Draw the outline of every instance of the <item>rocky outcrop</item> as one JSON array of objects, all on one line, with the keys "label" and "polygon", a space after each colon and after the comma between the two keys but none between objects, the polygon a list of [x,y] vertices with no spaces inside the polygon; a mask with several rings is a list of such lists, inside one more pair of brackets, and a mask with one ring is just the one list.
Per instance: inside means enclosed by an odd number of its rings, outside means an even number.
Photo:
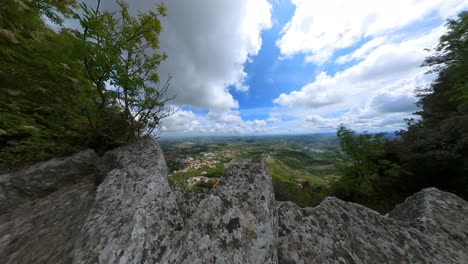
[{"label": "rocky outcrop", "polygon": [[79,235],[84,224],[87,215],[94,201],[95,191],[95,187],[94,183],[77,183],[79,184],[66,186],[44,198],[35,200],[12,212],[0,216],[0,263],[72,263],[76,239]]},{"label": "rocky outcrop", "polygon": [[61,159],[53,159],[46,162],[41,162],[17,172],[0,175],[0,215],[14,210],[26,203],[46,196],[58,190],[67,185],[71,185],[85,181],[93,180],[98,177],[99,171],[96,167],[95,163],[98,157],[92,150],[84,150],[70,157]]},{"label": "rocky outcrop", "polygon": [[75,246],[73,263],[158,263],[167,245],[178,230],[182,229],[183,221],[177,206],[174,194],[172,193],[167,180],[167,167],[161,149],[153,141],[146,140],[138,143],[114,150],[105,154],[98,166],[104,171],[108,171],[104,180],[97,188],[95,201],[92,208],[87,217],[81,233],[78,237]]},{"label": "rocky outcrop", "polygon": [[[468,203],[454,195],[432,188],[425,189],[411,197],[404,203],[400,205],[388,216],[383,216],[372,210],[356,204],[348,203],[332,197],[326,198],[319,206],[312,208],[298,208],[295,204],[288,202],[278,204],[279,223],[279,241],[278,254],[281,263],[468,263],[468,221],[460,218],[468,213]],[[458,237],[450,237],[450,231],[444,229],[444,224],[450,224],[454,230],[461,231]],[[447,201],[459,207],[454,211],[445,212],[444,208]],[[425,228],[423,222],[433,222],[437,228]],[[432,209],[428,208],[429,201],[433,202]],[[423,207],[413,206],[417,204]],[[436,201],[433,197],[438,197]]]},{"label": "rocky outcrop", "polygon": [[455,195],[432,188],[426,189],[412,196],[385,216],[362,206],[330,197],[314,208],[300,208],[290,202],[275,202],[271,178],[268,169],[262,160],[231,162],[217,186],[207,193],[194,193],[178,188],[171,189],[167,180],[167,169],[160,147],[148,139],[140,142],[111,151],[99,158],[91,151],[84,151],[66,159],[57,159],[41,163],[19,172],[0,175],[0,258],[3,263],[468,263],[468,203]]},{"label": "rocky outcrop", "polygon": [[205,198],[200,200],[185,225],[184,229],[179,232],[168,247],[160,263],[277,263],[276,245],[277,221],[274,196],[271,178],[264,163],[238,162],[230,165],[217,187],[212,190]]}]

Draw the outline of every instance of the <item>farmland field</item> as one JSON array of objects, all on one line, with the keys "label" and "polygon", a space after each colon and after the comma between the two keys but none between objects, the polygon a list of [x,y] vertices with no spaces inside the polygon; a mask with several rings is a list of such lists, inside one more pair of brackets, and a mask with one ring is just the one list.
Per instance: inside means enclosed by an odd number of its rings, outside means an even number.
[{"label": "farmland field", "polygon": [[[196,191],[206,191],[206,184],[202,187],[187,185],[187,179],[197,176],[214,177],[218,178],[222,176],[226,164],[233,160],[250,159],[255,156],[262,156],[267,162],[272,178],[277,200],[287,200],[292,201],[302,207],[316,205],[325,197],[327,188],[332,181],[338,178],[333,162],[334,153],[337,147],[336,137],[332,135],[303,135],[299,136],[282,136],[203,138],[192,138],[163,140],[159,142],[163,149],[170,172],[170,184]],[[306,183],[301,186],[296,183],[298,179]]]}]

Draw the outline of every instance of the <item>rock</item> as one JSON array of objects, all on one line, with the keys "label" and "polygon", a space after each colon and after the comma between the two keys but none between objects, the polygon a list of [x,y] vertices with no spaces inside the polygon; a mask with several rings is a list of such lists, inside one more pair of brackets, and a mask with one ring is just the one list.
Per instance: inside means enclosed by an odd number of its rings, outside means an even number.
[{"label": "rock", "polygon": [[167,169],[161,149],[151,139],[110,151],[100,158],[91,151],[80,152],[69,158],[47,161],[15,173],[0,175],[0,205],[3,213],[0,217],[0,263],[187,263],[437,263],[468,263],[468,203],[455,195],[431,188],[416,193],[385,216],[359,205],[328,197],[318,206],[311,208],[301,208],[290,202],[275,202],[271,176],[263,159],[230,162],[219,183],[207,193],[195,193],[177,188],[171,189],[168,183]]},{"label": "rock", "polygon": [[[299,208],[291,202],[278,203],[279,224],[278,255],[279,263],[468,263],[468,242],[467,238],[468,222],[462,217],[467,215],[468,203],[455,195],[432,188],[424,190],[409,198],[405,203],[400,205],[388,216],[383,216],[372,210],[356,204],[348,203],[332,197],[326,198],[319,206],[312,208]],[[449,226],[462,233],[457,237],[450,235]]]},{"label": "rock", "polygon": [[160,263],[277,263],[276,246],[277,221],[274,196],[271,178],[265,163],[255,163],[238,161],[230,165],[220,180],[220,184],[211,190],[205,199],[201,200],[183,229],[174,239],[168,248]]},{"label": "rock", "polygon": [[85,219],[94,201],[95,189],[94,182],[87,182],[74,185],[69,185],[62,188],[58,191],[51,194],[46,197],[27,203],[22,207],[13,212],[4,214],[0,216],[0,255],[1,263],[8,264],[25,263],[23,264],[32,263],[38,264],[45,263],[71,263],[73,257],[72,253],[76,238],[79,234]]},{"label": "rock", "polygon": [[187,221],[190,219],[194,212],[198,209],[200,201],[204,199],[206,197],[206,193],[200,192],[196,192],[192,191],[182,188],[177,187],[173,187],[172,189],[176,198],[176,202],[184,220]]},{"label": "rock", "polygon": [[104,171],[109,171],[103,181],[97,188],[95,201],[75,244],[73,263],[159,263],[159,259],[176,232],[183,228],[183,220],[177,206],[175,197],[168,184],[167,177],[167,167],[161,150],[157,144],[150,140],[143,141],[107,152],[102,159],[99,166]]},{"label": "rock", "polygon": [[413,227],[430,236],[431,241],[435,243],[436,247],[444,249],[450,249],[451,252],[447,252],[447,260],[455,262],[463,259],[463,261],[458,263],[468,263],[468,203],[456,195],[433,188],[427,188],[409,197],[401,204],[388,214],[389,217],[407,222]]},{"label": "rock", "polygon": [[43,162],[38,163],[32,166],[16,172],[0,175],[0,215],[15,210],[25,203],[48,195],[56,191],[65,186],[79,183],[87,179],[96,177],[99,173],[95,163],[99,157],[91,150],[84,150],[70,157],[64,158],[58,158]]}]

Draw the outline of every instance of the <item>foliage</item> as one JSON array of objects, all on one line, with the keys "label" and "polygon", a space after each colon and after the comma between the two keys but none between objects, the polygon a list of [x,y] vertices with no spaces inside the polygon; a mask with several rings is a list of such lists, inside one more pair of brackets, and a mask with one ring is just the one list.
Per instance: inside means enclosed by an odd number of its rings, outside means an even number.
[{"label": "foliage", "polygon": [[167,160],[167,165],[170,172],[179,170],[183,168],[184,168],[184,164],[182,162],[174,160]]},{"label": "foliage", "polygon": [[420,120],[407,119],[408,129],[398,132],[399,138],[386,141],[382,141],[382,135],[357,135],[353,132],[343,127],[339,128],[338,135],[342,152],[338,157],[337,167],[343,177],[334,184],[332,194],[336,195],[345,199],[362,203],[381,211],[385,211],[408,195],[418,191],[425,187],[435,187],[458,194],[464,198],[468,198],[468,71],[468,12],[462,12],[456,20],[448,20],[447,25],[448,32],[440,38],[439,44],[434,50],[433,55],[426,58],[423,66],[431,67],[429,73],[436,73],[437,77],[430,86],[416,89],[420,99],[418,103],[422,109],[417,113],[421,116]]},{"label": "foliage", "polygon": [[273,181],[273,185],[275,193],[275,199],[279,201],[292,201],[301,207],[309,207],[318,205],[328,194],[327,186],[321,185],[307,185],[302,188],[298,187],[296,183],[292,181],[283,180],[277,177],[272,177]]},{"label": "foliage", "polygon": [[74,0],[41,0],[37,1],[15,0],[0,3],[0,76],[0,171],[9,170],[38,161],[69,154],[81,149],[91,147],[100,152],[151,134],[159,125],[159,120],[169,114],[164,104],[172,98],[164,97],[170,82],[160,84],[156,72],[158,64],[167,56],[154,52],[158,47],[158,38],[161,28],[158,18],[166,13],[163,6],[158,6],[158,12],[144,12],[135,17],[129,15],[127,6],[119,2],[120,9],[119,18],[112,14],[90,9],[84,4],[80,6],[83,10],[82,24],[87,28],[84,33],[61,27],[58,32],[49,28],[44,21],[44,17],[60,26],[63,19],[72,16],[77,5]]},{"label": "foliage", "polygon": [[364,181],[368,181],[378,170],[378,161],[382,155],[383,149],[383,133],[372,135],[367,133],[358,135],[353,131],[341,125],[338,129],[337,133],[340,149],[337,153],[336,167],[343,177],[342,180],[348,180],[352,183],[350,192],[359,192],[361,186]]},{"label": "foliage", "polygon": [[[73,13],[73,8],[77,8],[77,4],[76,0],[15,0],[13,1],[4,1],[0,2],[0,7],[3,11],[7,10],[12,11],[16,11],[12,14],[25,14],[30,12],[39,14],[45,16],[53,22],[58,24],[62,23],[64,18],[69,18]],[[18,25],[17,22],[18,18],[12,20],[8,19],[4,21],[12,26]],[[21,26],[34,26],[33,24],[21,23]]]},{"label": "foliage", "polygon": [[162,29],[159,17],[167,15],[164,5],[157,5],[157,12],[149,11],[133,16],[129,14],[128,5],[118,0],[119,11],[115,13],[100,10],[101,1],[97,1],[97,7],[94,9],[82,4],[83,15],[78,17],[84,32],[75,31],[76,36],[84,41],[84,64],[88,75],[99,96],[95,103],[102,115],[107,115],[107,109],[120,109],[127,126],[125,137],[115,137],[100,129],[98,124],[90,117],[90,125],[103,137],[115,141],[119,144],[137,140],[142,137],[151,135],[159,127],[161,119],[169,115],[172,111],[165,105],[173,97],[167,97],[166,93],[169,87],[169,79],[164,83],[160,83],[158,75],[156,71],[161,62],[166,59],[167,55],[156,52],[159,48],[159,35]]},{"label": "foliage", "polygon": [[424,187],[433,186],[456,193],[466,198],[468,197],[468,66],[468,12],[462,12],[456,20],[450,20],[446,23],[448,32],[440,38],[439,45],[434,49],[434,54],[426,59],[423,66],[430,66],[430,72],[436,73],[437,77],[429,87],[417,90],[420,98],[419,104],[423,109],[418,113],[421,117],[420,121],[408,120],[408,129],[400,132],[401,140],[388,145],[387,151],[411,174],[405,181],[407,192],[414,192]]},{"label": "foliage", "polygon": [[80,107],[90,103],[90,96],[89,83],[83,74],[84,70],[80,59],[81,55],[76,48],[79,43],[75,37],[65,31],[57,33],[46,27],[40,16],[42,11],[30,2],[27,8],[15,2],[7,2],[0,11],[0,56],[2,60],[0,67],[0,130],[0,167],[25,165],[35,161],[68,154],[82,148],[86,143],[88,135],[84,128],[86,123],[80,112]]},{"label": "foliage", "polygon": [[396,201],[394,201],[393,188],[396,183],[401,172],[400,166],[386,159],[384,148],[386,142],[385,138],[385,133],[371,134],[366,133],[358,134],[356,132],[341,125],[338,129],[337,133],[340,149],[336,154],[336,168],[342,176],[333,185],[331,190],[332,194],[346,200],[354,202],[358,202],[379,210],[384,211],[393,205],[393,203],[398,202],[398,195]]}]

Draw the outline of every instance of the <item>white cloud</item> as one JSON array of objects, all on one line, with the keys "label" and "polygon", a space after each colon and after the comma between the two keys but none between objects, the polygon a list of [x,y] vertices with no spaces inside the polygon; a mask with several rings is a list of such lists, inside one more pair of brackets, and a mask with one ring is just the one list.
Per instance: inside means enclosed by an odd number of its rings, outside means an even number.
[{"label": "white cloud", "polygon": [[267,122],[264,120],[255,120],[251,121],[247,121],[246,124],[252,126],[253,126],[257,128],[263,128],[267,126]]},{"label": "white cloud", "polygon": [[247,75],[244,70],[244,63],[259,52],[262,42],[260,34],[263,29],[271,28],[271,6],[266,0],[252,1],[245,0],[237,1],[212,1],[208,0],[192,1],[172,0],[166,2],[169,15],[163,19],[163,32],[161,36],[161,49],[166,51],[169,59],[161,65],[161,74],[170,73],[173,77],[171,92],[177,95],[174,103],[203,109],[209,109],[213,112],[226,112],[239,107],[238,103],[229,92],[228,87],[233,86],[236,90],[246,92],[250,88],[243,83]]},{"label": "white cloud", "polygon": [[468,6],[468,1],[444,1],[440,0],[422,1],[355,1],[333,0],[324,2],[293,0],[297,10],[291,20],[283,29],[281,37],[277,43],[283,57],[301,54],[305,55],[305,61],[320,64],[330,59],[336,50],[355,46],[364,39],[370,39],[356,49],[335,59],[336,65],[354,64],[330,76],[325,70],[317,75],[315,81],[305,85],[301,89],[280,95],[273,101],[293,118],[281,125],[283,130],[288,127],[292,127],[299,132],[316,132],[326,130],[333,131],[339,123],[343,123],[357,130],[391,130],[403,128],[403,118],[414,117],[412,113],[417,109],[415,103],[417,99],[413,92],[416,87],[427,84],[432,80],[433,76],[424,74],[426,70],[419,67],[429,53],[423,49],[434,47],[445,30],[442,25],[430,30],[421,30],[417,24],[423,20],[445,19],[458,13]]},{"label": "white cloud", "polygon": [[423,49],[437,45],[439,36],[445,31],[442,26],[427,32],[423,32],[410,38],[402,37],[377,41],[380,45],[374,44],[366,45],[361,49],[351,53],[347,58],[360,61],[358,63],[332,75],[322,72],[316,77],[315,81],[304,86],[300,90],[282,94],[273,101],[298,119],[308,123],[308,126],[296,129],[327,128],[332,128],[341,123],[350,125],[354,128],[367,130],[378,129],[387,129],[399,127],[403,122],[403,118],[412,116],[412,112],[416,110],[415,103],[417,99],[413,92],[415,88],[428,83],[433,77],[425,74],[426,69],[419,67],[428,53]]},{"label": "white cloud", "polygon": [[188,132],[199,131],[203,129],[195,114],[191,111],[180,110],[172,115],[162,120],[162,132]]},{"label": "white cloud", "polygon": [[223,113],[216,115],[209,113],[205,115],[198,115],[190,110],[180,110],[173,115],[162,120],[162,132],[179,132],[195,134],[234,134],[238,135],[247,134],[265,133],[271,131],[265,120],[257,120],[259,119],[245,121],[240,117],[240,113],[238,111],[234,111]]},{"label": "white cloud", "polygon": [[210,111],[207,116],[210,120],[214,120],[215,121],[225,123],[238,123],[242,122],[242,119],[239,111],[234,111],[230,110],[232,111],[224,111],[220,112],[214,111]]},{"label": "white cloud", "polygon": [[[163,31],[160,37],[160,50],[166,52],[168,59],[162,63],[158,71],[163,82],[170,74],[172,78],[169,93],[177,96],[171,103],[178,106],[209,110],[209,114],[205,116],[200,116],[190,111],[181,111],[164,121],[164,131],[190,131],[200,132],[229,131],[234,132],[236,124],[245,124],[238,111],[239,105],[230,92],[230,87],[241,92],[246,92],[250,89],[244,82],[248,76],[244,69],[244,64],[258,53],[262,44],[261,31],[271,27],[271,4],[266,0],[258,0],[254,1],[244,0],[235,1],[225,0],[204,0],[194,1],[173,0],[163,2],[168,10],[168,17],[161,18]],[[151,1],[138,0],[132,1],[127,0],[130,4],[130,10],[134,15],[139,10],[155,9],[155,3]],[[105,10],[116,10],[115,1],[103,1],[102,5]],[[203,128],[202,124],[211,126]],[[198,123],[191,123],[196,119]]]},{"label": "white cloud", "polygon": [[370,106],[375,109],[381,112],[386,113],[411,112],[418,110],[415,103],[415,97],[411,92],[406,89],[402,89],[404,93],[396,93],[393,91],[382,91],[377,95],[371,99]]},{"label": "white cloud", "polygon": [[372,38],[392,33],[432,15],[444,19],[457,13],[468,7],[468,2],[464,0],[395,0],[391,1],[359,0],[350,1],[346,0],[313,1],[307,0],[291,0],[296,8],[294,15],[288,23],[283,27],[281,38],[277,41],[277,45],[280,49],[282,56],[291,56],[297,54],[304,54],[306,61],[313,62],[320,64],[331,58],[335,50],[354,46],[361,39],[368,37]]},{"label": "white cloud", "polygon": [[419,67],[428,53],[422,49],[426,47],[433,47],[437,42],[438,38],[442,32],[442,28],[438,28],[432,31],[423,33],[410,39],[404,39],[399,42],[393,43],[387,43],[373,49],[367,55],[361,62],[331,76],[324,71],[317,76],[315,81],[304,86],[301,90],[292,92],[288,94],[282,94],[273,101],[277,104],[292,107],[300,106],[311,109],[328,108],[332,105],[338,105],[343,108],[349,108],[354,105],[362,105],[383,89],[395,89],[404,86],[408,89],[414,89],[417,85],[423,82],[427,82],[427,78],[420,77],[425,70]]},{"label": "white cloud", "polygon": [[356,60],[362,59],[365,57],[376,48],[381,45],[385,43],[386,38],[384,37],[378,37],[369,41],[364,44],[358,49],[351,53],[341,56],[336,59],[336,63],[341,64],[347,63],[351,61]]},{"label": "white cloud", "polygon": [[289,94],[281,94],[278,98],[274,100],[274,103],[281,105],[299,107],[312,108],[321,107],[337,103],[343,99],[341,95],[337,93],[338,89],[336,79],[329,77],[325,72],[321,72],[316,78],[315,82],[306,85],[299,91],[294,91]]},{"label": "white cloud", "polygon": [[276,123],[281,122],[281,117],[280,113],[277,112],[276,109],[272,109],[274,110],[270,112],[268,117],[267,120],[268,122],[272,123]]}]

